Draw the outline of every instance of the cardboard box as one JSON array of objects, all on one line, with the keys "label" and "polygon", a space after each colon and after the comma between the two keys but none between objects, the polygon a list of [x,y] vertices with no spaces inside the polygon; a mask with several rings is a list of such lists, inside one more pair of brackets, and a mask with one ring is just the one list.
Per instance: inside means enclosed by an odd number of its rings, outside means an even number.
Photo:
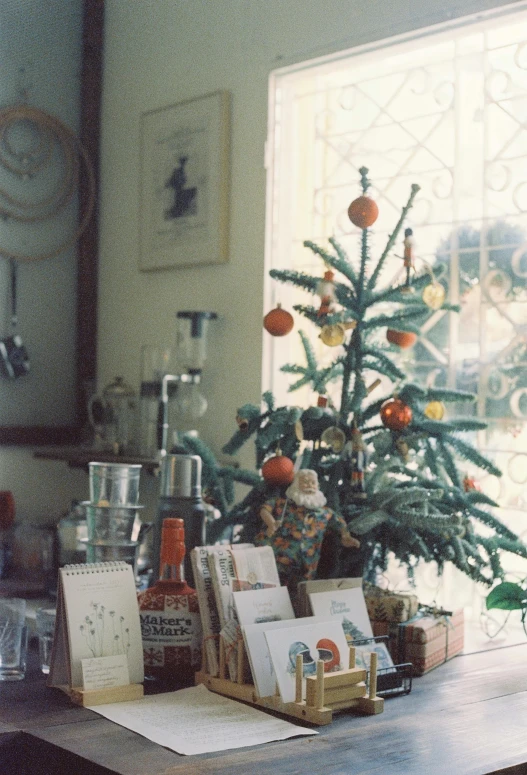
[{"label": "cardboard box", "polygon": [[397,593],[388,591],[372,585],[364,585],[365,598],[369,617],[371,621],[382,622],[406,622],[417,614],[419,606],[419,602],[416,595],[408,593]]}]

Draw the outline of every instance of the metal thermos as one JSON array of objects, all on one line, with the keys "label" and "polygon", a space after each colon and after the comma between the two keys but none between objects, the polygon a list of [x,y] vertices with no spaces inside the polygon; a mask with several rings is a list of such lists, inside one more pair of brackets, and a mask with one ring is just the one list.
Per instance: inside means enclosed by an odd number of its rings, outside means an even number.
[{"label": "metal thermos", "polygon": [[178,518],[184,521],[185,544],[186,552],[184,560],[184,577],[191,586],[195,586],[190,559],[190,550],[196,546],[202,546],[206,544],[205,527],[206,509],[201,496],[201,479],[202,461],[198,455],[178,454],[168,454],[161,460],[160,479],[160,492],[156,516],[153,528],[153,582],[157,581],[159,574],[159,559],[163,519],[170,518]]}]

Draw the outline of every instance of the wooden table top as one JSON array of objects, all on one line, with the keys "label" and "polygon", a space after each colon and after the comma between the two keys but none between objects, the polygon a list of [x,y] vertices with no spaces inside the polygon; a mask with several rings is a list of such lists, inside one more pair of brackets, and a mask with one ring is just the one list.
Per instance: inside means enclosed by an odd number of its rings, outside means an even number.
[{"label": "wooden table top", "polygon": [[317,735],[224,752],[190,757],[181,756],[103,718],[94,712],[72,705],[65,693],[47,687],[34,658],[24,681],[0,684],[0,772],[4,775],[24,775],[28,773],[86,775],[183,775],[217,775],[225,773],[232,775],[389,775],[525,775],[527,771],[527,638],[524,644],[457,657],[426,675],[415,679],[410,695],[386,698],[384,714],[365,718],[341,713],[328,727],[317,727]]}]

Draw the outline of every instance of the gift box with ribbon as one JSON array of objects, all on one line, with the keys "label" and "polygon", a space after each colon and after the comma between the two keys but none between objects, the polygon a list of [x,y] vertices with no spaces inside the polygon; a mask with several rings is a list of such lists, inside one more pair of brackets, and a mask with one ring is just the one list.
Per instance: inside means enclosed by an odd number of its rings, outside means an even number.
[{"label": "gift box with ribbon", "polygon": [[414,667],[414,675],[422,675],[447,661],[462,651],[464,646],[464,613],[462,608],[451,613],[432,610],[422,610],[409,621],[398,625],[398,640],[397,645],[398,653],[397,662],[411,662]]},{"label": "gift box with ribbon", "polygon": [[450,612],[423,606],[419,612],[407,622],[399,623],[383,621],[372,621],[373,636],[383,636],[388,638],[387,645],[394,662],[399,663],[411,662],[414,667],[412,673],[416,676],[422,675],[450,659],[463,650],[464,644],[464,618],[463,609]]},{"label": "gift box with ribbon", "polygon": [[399,623],[407,621],[417,614],[419,607],[419,602],[417,596],[410,593],[394,592],[387,590],[368,584],[364,584],[365,599],[369,617],[372,622],[392,622]]}]

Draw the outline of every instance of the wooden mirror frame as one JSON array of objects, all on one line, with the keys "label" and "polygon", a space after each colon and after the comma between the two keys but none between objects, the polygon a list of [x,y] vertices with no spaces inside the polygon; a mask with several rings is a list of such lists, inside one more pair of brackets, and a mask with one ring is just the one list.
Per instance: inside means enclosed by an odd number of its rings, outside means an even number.
[{"label": "wooden mirror frame", "polygon": [[[100,113],[102,82],[104,12],[104,0],[83,0],[83,14],[80,119],[80,140],[93,164],[96,181],[96,198],[93,216],[77,243],[77,277],[75,415],[74,424],[67,426],[0,426],[0,445],[33,445],[76,444],[80,442],[82,430],[87,421],[87,390],[91,384],[95,389],[96,375],[98,245],[99,154],[100,134]],[[79,184],[80,213],[89,197],[86,181],[81,177]]]}]

